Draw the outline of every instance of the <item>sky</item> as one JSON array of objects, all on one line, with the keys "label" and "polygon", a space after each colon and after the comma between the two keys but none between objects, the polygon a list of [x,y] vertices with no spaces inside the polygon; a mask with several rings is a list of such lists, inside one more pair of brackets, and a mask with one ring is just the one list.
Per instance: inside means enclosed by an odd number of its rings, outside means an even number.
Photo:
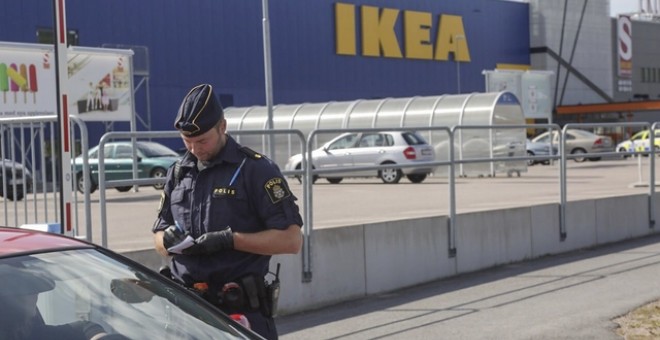
[{"label": "sky", "polygon": [[639,9],[639,0],[610,0],[610,16],[615,18],[618,14],[623,13],[637,12]]}]

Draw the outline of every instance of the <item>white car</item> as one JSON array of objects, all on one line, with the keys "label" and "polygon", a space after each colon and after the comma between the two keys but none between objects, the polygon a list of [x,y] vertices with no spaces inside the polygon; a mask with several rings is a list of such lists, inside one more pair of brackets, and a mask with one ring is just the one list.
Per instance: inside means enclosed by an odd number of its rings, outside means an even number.
[{"label": "white car", "polygon": [[[384,131],[380,132],[356,133],[343,133],[312,152],[312,166],[316,169],[324,169],[340,167],[359,167],[389,164],[412,164],[422,162],[430,162],[435,160],[435,154],[432,146],[427,143],[424,138],[414,131]],[[341,182],[344,177],[379,177],[384,183],[397,184],[404,175],[413,183],[421,183],[434,168],[428,165],[421,165],[420,167],[396,168],[376,170],[365,170],[357,171],[348,169],[344,172],[319,174],[314,176],[313,183],[320,177],[326,178],[329,182],[335,184]],[[287,171],[301,170],[303,154],[296,154],[289,159],[285,167]],[[300,175],[294,176],[300,180]]]},{"label": "white car", "polygon": [[[649,130],[644,130],[636,133],[629,139],[623,141],[616,145],[616,151],[619,152],[624,153],[624,157],[630,156],[631,153],[636,152],[647,152],[652,151],[650,147],[650,138],[651,134]],[[660,148],[660,130],[655,130],[654,143],[655,145],[654,150],[659,152]]]}]

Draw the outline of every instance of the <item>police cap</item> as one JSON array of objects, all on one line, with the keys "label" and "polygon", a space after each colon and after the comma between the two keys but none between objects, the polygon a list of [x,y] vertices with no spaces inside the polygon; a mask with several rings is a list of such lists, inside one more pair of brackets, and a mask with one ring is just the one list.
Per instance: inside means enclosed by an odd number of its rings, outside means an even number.
[{"label": "police cap", "polygon": [[184,98],[179,109],[174,125],[176,129],[185,136],[192,137],[200,135],[208,131],[216,125],[224,116],[222,106],[213,92],[211,84],[201,84],[192,88]]}]

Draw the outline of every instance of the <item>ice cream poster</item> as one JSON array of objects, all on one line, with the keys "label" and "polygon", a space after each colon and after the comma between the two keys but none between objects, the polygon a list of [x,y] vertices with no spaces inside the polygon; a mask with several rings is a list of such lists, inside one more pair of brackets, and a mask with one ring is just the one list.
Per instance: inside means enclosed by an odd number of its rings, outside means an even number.
[{"label": "ice cream poster", "polygon": [[[129,121],[134,112],[133,106],[131,59],[132,51],[80,48],[69,48],[67,52],[68,81],[65,85],[68,98],[68,113],[87,121]],[[57,111],[55,60],[51,45],[24,44],[14,45],[6,48],[0,43],[0,117],[16,117],[50,115],[55,115]]]},{"label": "ice cream poster", "polygon": [[55,75],[52,52],[48,50],[16,49],[5,49],[0,46],[0,117],[51,115],[57,114],[57,100],[55,88]]},{"label": "ice cream poster", "polygon": [[109,53],[102,54],[81,52],[79,53],[69,53],[68,59],[69,91],[70,103],[69,112],[76,113],[80,119],[88,121],[129,121],[133,112],[132,80],[131,63],[131,55],[127,54]]}]

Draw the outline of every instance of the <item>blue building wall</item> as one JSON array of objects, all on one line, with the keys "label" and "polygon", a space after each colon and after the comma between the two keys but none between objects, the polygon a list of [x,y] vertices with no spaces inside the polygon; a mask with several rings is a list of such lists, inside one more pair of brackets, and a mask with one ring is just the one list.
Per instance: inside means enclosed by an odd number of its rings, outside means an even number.
[{"label": "blue building wall", "polygon": [[[451,58],[447,61],[369,57],[357,56],[338,55],[335,51],[335,2],[355,5],[359,17],[359,8],[364,5],[408,11],[429,12],[433,17],[431,38],[436,38],[440,14],[461,15],[472,60],[460,64],[461,92],[481,92],[485,87],[481,71],[495,68],[498,63],[529,65],[529,10],[527,4],[496,0],[439,1],[435,0],[382,0],[378,1],[354,0],[288,0],[269,2],[274,103],[294,103],[442,94],[457,92],[457,65]],[[201,82],[213,83],[225,102],[238,106],[265,105],[261,0],[111,0],[66,0],[67,29],[79,32],[79,45],[94,47],[110,44],[147,46],[149,53],[152,130],[169,130],[182,97],[190,87]],[[35,43],[36,28],[53,28],[53,1],[22,0],[0,2],[0,41]],[[399,18],[394,29],[400,44],[404,44],[403,20]],[[138,97],[135,105],[139,115],[146,114],[145,99]],[[90,146],[97,143],[100,132],[92,131]]]}]

